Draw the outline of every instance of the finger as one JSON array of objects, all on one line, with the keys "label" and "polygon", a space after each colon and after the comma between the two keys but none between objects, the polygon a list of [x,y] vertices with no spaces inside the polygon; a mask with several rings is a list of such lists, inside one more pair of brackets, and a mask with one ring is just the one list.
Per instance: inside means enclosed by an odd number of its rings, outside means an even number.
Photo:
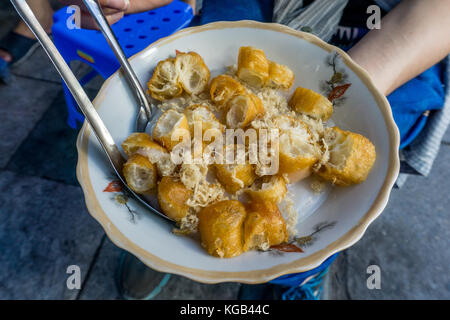
[{"label": "finger", "polygon": [[163,6],[170,4],[173,0],[133,0],[127,9],[127,14],[142,12],[147,11]]},{"label": "finger", "polygon": [[122,11],[126,11],[130,5],[130,1],[128,0],[100,0],[99,2],[102,8],[109,8],[118,10]]},{"label": "finger", "polygon": [[[129,8],[130,4],[130,0],[99,0],[99,3],[103,10],[107,9],[107,8],[111,9],[115,9],[117,11],[125,11]],[[60,0],[63,4],[68,5],[75,5],[81,8],[82,11],[87,11],[87,9],[84,4],[83,0]]]},{"label": "finger", "polygon": [[110,15],[106,16],[106,18],[109,24],[111,25],[117,22],[124,17],[124,13],[123,11]]},{"label": "finger", "polygon": [[[109,8],[102,8],[102,11],[105,16],[112,15],[118,12],[122,12],[124,11],[120,10]],[[89,13],[88,9],[84,7],[84,9],[82,6],[81,11],[82,13],[89,14]]]},{"label": "finger", "polygon": [[[95,21],[89,13],[86,13],[82,12],[81,15],[81,24],[82,28],[91,29],[99,29]],[[107,22],[111,25],[115,23],[121,19],[124,15],[124,13],[120,11],[113,14],[106,16]]]}]

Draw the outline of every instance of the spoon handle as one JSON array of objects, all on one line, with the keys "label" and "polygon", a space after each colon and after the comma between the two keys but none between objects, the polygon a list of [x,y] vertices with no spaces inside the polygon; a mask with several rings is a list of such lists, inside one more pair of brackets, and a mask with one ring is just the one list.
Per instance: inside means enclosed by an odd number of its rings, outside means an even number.
[{"label": "spoon handle", "polygon": [[139,81],[115,35],[107,21],[97,0],[83,0],[83,1],[91,15],[94,19],[110,46],[119,61],[126,79],[130,87],[134,92],[135,97],[140,105],[144,110],[148,121],[151,119],[151,109],[144,91]]},{"label": "spoon handle", "polygon": [[25,0],[10,0],[18,13],[34,34],[40,43],[64,81],[78,104],[86,119],[92,128],[118,175],[121,176],[121,172],[117,172],[117,169],[121,170],[123,163],[123,158],[112,137],[91,102],[89,98],[69,67],[62,57],[53,43],[38,21]]},{"label": "spoon handle", "polygon": [[77,102],[87,121],[90,125],[104,150],[113,168],[117,175],[133,196],[143,204],[153,213],[173,222],[173,220],[169,218],[146,202],[147,201],[129,189],[122,174],[122,169],[124,160],[118,148],[109,132],[91,102],[89,98],[69,67],[64,60],[55,46],[39,23],[32,11],[25,0],[10,0],[18,13],[34,34],[42,46],[67,86]]}]

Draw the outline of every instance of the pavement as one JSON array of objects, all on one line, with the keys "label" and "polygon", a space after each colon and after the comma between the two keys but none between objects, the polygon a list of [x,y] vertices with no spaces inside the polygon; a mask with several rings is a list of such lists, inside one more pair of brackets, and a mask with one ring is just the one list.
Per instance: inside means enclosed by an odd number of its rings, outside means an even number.
[{"label": "pavement", "polygon": [[[27,61],[13,69],[13,78],[9,85],[0,85],[0,206],[0,299],[121,299],[114,278],[122,251],[108,239],[100,226],[87,212],[81,190],[75,176],[77,154],[75,144],[78,131],[70,128],[66,123],[67,113],[60,78],[40,47]],[[386,210],[368,229],[364,236],[358,243],[341,253],[331,267],[324,286],[323,299],[450,299],[450,252],[449,248],[450,224],[449,213],[450,209],[450,130],[444,137],[438,157],[429,177],[412,176],[401,189],[394,189]],[[241,285],[236,283],[213,285],[200,284],[183,277],[173,275],[156,299],[236,299]],[[12,27],[16,18],[9,6],[2,3],[0,7],[0,38]],[[69,290],[66,283],[69,276],[66,268],[71,265],[79,265],[81,272],[81,289]],[[368,289],[368,266],[379,266],[381,278],[379,289]],[[103,80],[97,77],[85,87],[89,95],[94,97]],[[79,78],[90,69],[77,61],[71,66]],[[155,271],[155,279],[162,275]]]}]

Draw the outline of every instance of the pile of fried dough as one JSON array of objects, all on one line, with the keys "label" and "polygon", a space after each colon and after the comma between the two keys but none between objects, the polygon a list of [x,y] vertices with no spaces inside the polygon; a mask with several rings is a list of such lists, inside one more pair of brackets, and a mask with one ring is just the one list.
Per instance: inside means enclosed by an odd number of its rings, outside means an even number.
[{"label": "pile of fried dough", "polygon": [[[294,74],[290,68],[267,59],[263,50],[247,46],[240,48],[236,67],[230,72],[217,76],[210,81],[210,72],[201,56],[194,52],[177,52],[175,57],[171,57],[158,63],[148,84],[148,93],[155,99],[164,103],[169,101],[178,107],[165,109],[154,126],[152,135],[145,133],[133,133],[123,142],[122,147],[128,158],[123,168],[124,175],[129,186],[136,192],[142,194],[156,194],[161,210],[178,224],[177,232],[182,234],[199,233],[202,245],[210,255],[227,258],[237,256],[249,250],[266,250],[273,246],[288,242],[292,236],[285,212],[280,212],[279,205],[287,195],[287,186],[311,175],[322,181],[339,186],[349,186],[363,182],[367,177],[375,161],[376,153],[373,144],[362,135],[326,125],[333,112],[333,103],[320,94],[309,89],[298,86],[288,100],[287,95],[294,82]],[[278,170],[269,174],[264,163],[173,163],[171,155],[182,139],[173,139],[174,131],[182,129],[193,138],[196,124],[201,124],[202,134],[208,131],[223,136],[227,129],[254,129],[257,133],[264,129],[278,129],[279,139],[276,150],[278,157]],[[200,153],[208,147],[208,142],[200,141]],[[285,103],[271,103],[274,99]],[[243,148],[248,151],[249,146],[244,143]]]}]

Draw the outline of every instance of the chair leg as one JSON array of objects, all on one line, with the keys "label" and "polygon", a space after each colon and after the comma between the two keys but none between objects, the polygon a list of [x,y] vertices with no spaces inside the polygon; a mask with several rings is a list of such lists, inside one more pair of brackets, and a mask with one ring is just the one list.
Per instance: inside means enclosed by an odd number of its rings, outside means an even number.
[{"label": "chair leg", "polygon": [[93,70],[88,73],[79,80],[80,84],[83,85],[87,84],[90,80],[92,80],[95,76],[99,74],[94,68]]}]

